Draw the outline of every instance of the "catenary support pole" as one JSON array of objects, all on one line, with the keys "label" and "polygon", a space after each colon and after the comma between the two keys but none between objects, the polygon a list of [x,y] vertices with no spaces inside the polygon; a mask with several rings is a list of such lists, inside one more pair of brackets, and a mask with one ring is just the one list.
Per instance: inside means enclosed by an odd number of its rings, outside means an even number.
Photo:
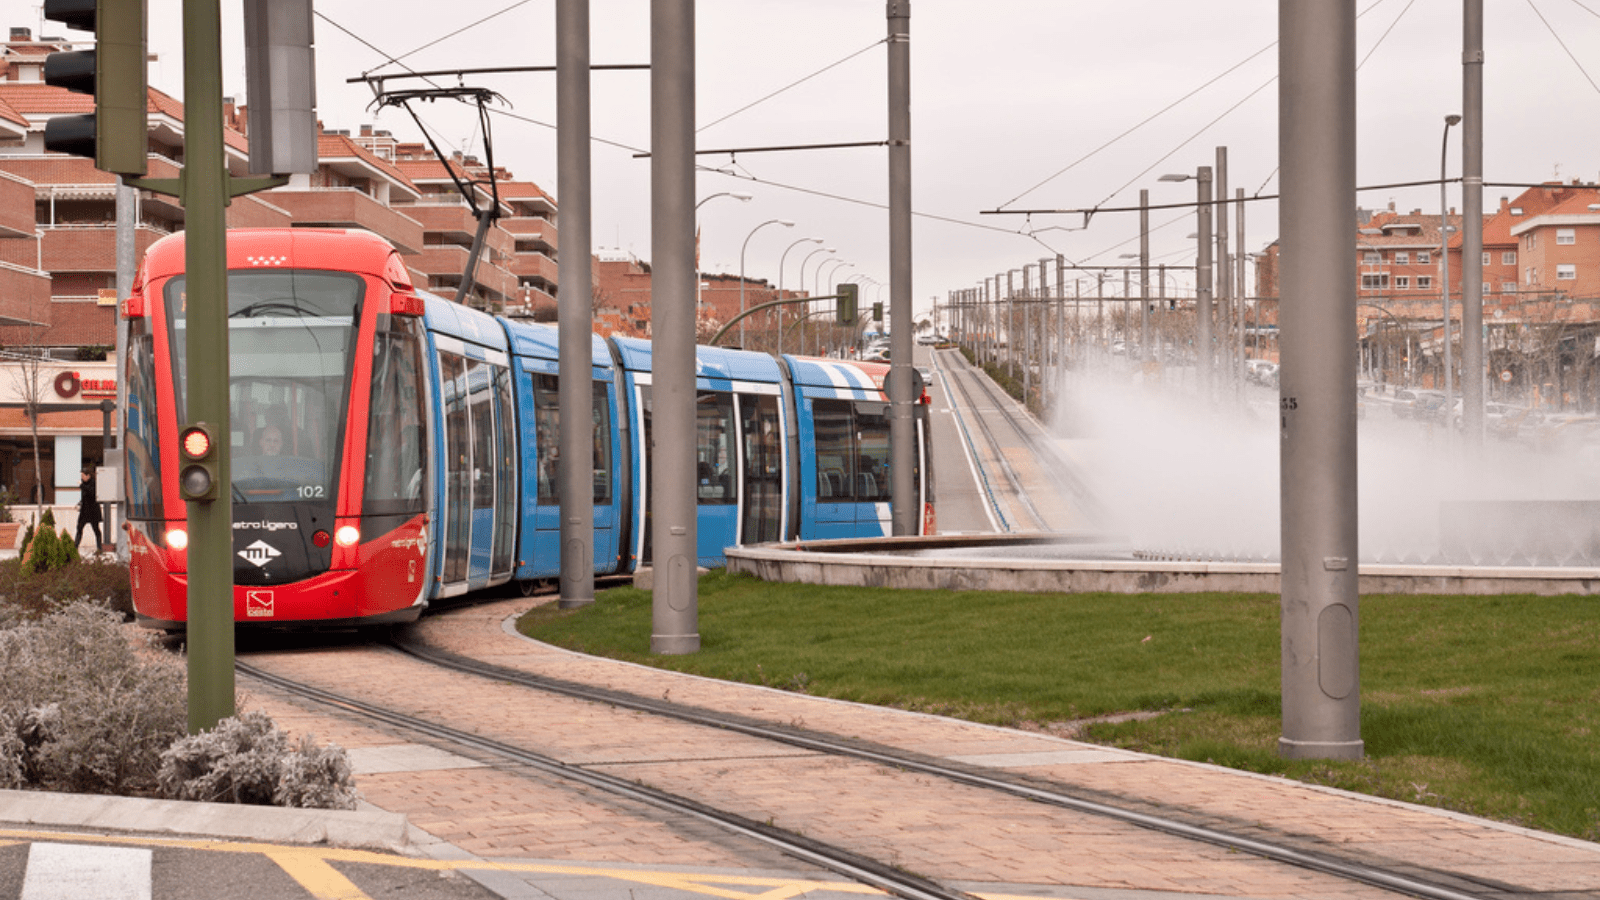
[{"label": "catenary support pole", "polygon": [[661,654],[685,654],[699,651],[697,577],[695,357],[694,100],[695,0],[651,0],[652,80],[652,318],[654,331],[650,420],[653,430],[645,451],[651,454],[651,536],[654,573],[651,650]]},{"label": "catenary support pole", "polygon": [[592,258],[588,250],[591,245],[590,68],[590,0],[556,0],[558,192],[562,202],[560,228],[570,252],[559,254],[558,271],[559,419],[561,423],[557,467],[560,525],[560,608],[576,608],[594,603],[594,540],[592,396]]},{"label": "catenary support pole", "polygon": [[1482,286],[1483,282],[1483,113],[1484,17],[1482,0],[1464,0],[1462,161],[1463,169],[1462,207],[1463,249],[1462,375],[1463,425],[1464,442],[1470,453],[1481,450],[1484,441],[1486,361],[1484,343]]},{"label": "catenary support pole", "polygon": [[1214,390],[1215,357],[1213,329],[1214,309],[1212,287],[1213,274],[1212,259],[1212,210],[1212,169],[1207,165],[1198,169],[1197,185],[1198,205],[1197,224],[1196,314],[1197,319],[1196,361],[1200,394],[1203,401],[1209,403],[1217,399]]},{"label": "catenary support pole", "polygon": [[889,240],[890,266],[890,348],[891,368],[888,383],[890,411],[892,531],[895,536],[916,535],[920,530],[921,512],[915,476],[916,436],[914,417],[912,319],[912,201],[909,32],[910,0],[887,0]]},{"label": "catenary support pole", "polygon": [[1360,758],[1363,752],[1359,721],[1355,298],[1358,272],[1349,238],[1356,233],[1356,155],[1355,0],[1279,0],[1280,52],[1279,152],[1282,189],[1280,228],[1282,247],[1280,410],[1281,591],[1282,755],[1291,758]]}]

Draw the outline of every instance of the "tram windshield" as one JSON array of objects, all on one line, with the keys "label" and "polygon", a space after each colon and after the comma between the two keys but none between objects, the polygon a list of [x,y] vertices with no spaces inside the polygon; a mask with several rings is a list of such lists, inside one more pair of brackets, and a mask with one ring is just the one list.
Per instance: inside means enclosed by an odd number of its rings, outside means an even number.
[{"label": "tram windshield", "polygon": [[[234,502],[331,501],[336,493],[337,460],[344,435],[350,367],[364,285],[358,276],[318,271],[273,270],[229,272],[228,290],[230,436]],[[164,293],[172,350],[177,409],[186,410],[186,280],[180,275],[169,282]]]}]

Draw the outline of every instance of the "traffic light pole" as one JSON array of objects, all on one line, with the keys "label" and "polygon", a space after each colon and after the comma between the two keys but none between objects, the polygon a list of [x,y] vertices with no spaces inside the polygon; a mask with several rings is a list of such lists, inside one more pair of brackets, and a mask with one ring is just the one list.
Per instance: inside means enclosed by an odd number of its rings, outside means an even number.
[{"label": "traffic light pole", "polygon": [[191,734],[210,729],[235,712],[230,449],[229,433],[227,293],[225,210],[230,197],[223,138],[220,21],[219,0],[184,0],[185,163],[181,177],[186,239],[186,356],[187,372],[185,421],[210,423],[217,437],[217,500],[188,502],[187,600],[188,726]]}]

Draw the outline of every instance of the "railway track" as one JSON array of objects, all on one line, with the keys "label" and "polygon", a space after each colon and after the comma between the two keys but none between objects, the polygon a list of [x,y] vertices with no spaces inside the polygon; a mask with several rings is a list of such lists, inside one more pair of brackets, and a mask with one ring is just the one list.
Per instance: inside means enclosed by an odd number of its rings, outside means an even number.
[{"label": "railway track", "polygon": [[[1142,809],[1138,803],[1118,804],[1113,797],[1082,795],[1034,778],[1012,777],[992,769],[964,766],[857,739],[847,739],[801,727],[786,727],[639,694],[546,677],[450,652],[418,640],[410,629],[396,629],[392,647],[437,672],[443,670],[508,688],[630,711],[654,720],[663,719],[778,744],[822,757],[863,762],[897,773],[911,773],[984,793],[1042,805],[1189,842],[1197,842],[1338,879],[1432,900],[1479,900],[1500,895],[1499,891],[1478,892],[1455,876],[1389,867],[1331,854],[1322,849],[1240,833]],[[726,812],[711,804],[594,770],[521,745],[475,733],[470,724],[451,725],[397,711],[384,704],[342,695],[241,663],[243,674],[339,710],[342,715],[360,716],[449,745],[463,747],[580,784],[589,789],[610,792],[697,819],[779,849],[792,856],[904,898],[948,898],[968,896],[935,880],[907,875],[899,862],[885,862],[760,821],[749,813]],[[707,747],[730,739],[705,738]]]},{"label": "railway track", "polygon": [[1016,410],[1017,404],[980,370],[968,364],[953,350],[939,354],[944,382],[961,431],[975,458],[992,507],[1007,532],[1067,531],[1104,519],[1092,494],[1061,458],[1052,436],[1031,417]]}]

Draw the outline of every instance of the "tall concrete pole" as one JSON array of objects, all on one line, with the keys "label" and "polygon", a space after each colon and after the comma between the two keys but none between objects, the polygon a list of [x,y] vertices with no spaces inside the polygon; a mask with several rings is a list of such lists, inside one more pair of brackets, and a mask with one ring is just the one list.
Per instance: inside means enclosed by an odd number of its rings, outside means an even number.
[{"label": "tall concrete pole", "polygon": [[558,123],[558,194],[561,202],[560,227],[565,249],[558,258],[559,431],[558,478],[560,527],[560,608],[576,608],[594,603],[593,546],[592,401],[592,317],[590,105],[589,0],[556,0]]},{"label": "tall concrete pole", "polygon": [[887,0],[889,222],[891,369],[887,387],[890,400],[891,490],[893,535],[917,535],[921,518],[914,469],[916,458],[916,434],[914,417],[912,319],[912,207],[909,20],[911,0]]},{"label": "tall concrete pole", "polygon": [[1024,389],[1023,402],[1025,408],[1031,395],[1032,381],[1031,377],[1033,345],[1033,298],[1031,270],[1028,266],[1024,265],[1021,271],[1023,284],[1023,346],[1022,363],[1023,373],[1022,377]]},{"label": "tall concrete pole", "polygon": [[1229,238],[1227,148],[1220,146],[1216,148],[1215,193],[1214,215],[1215,223],[1216,273],[1217,296],[1222,327],[1218,350],[1218,357],[1222,366],[1222,384],[1237,389],[1238,372],[1232,364],[1233,295],[1229,251]]},{"label": "tall concrete pole", "polygon": [[1463,427],[1466,446],[1474,451],[1482,447],[1485,427],[1485,360],[1482,287],[1483,201],[1483,0],[1464,0],[1463,81],[1463,181],[1462,196],[1463,218],[1463,260],[1462,367]]},{"label": "tall concrete pole", "polygon": [[186,359],[187,363],[186,410],[180,411],[184,423],[208,423],[216,443],[218,499],[186,502],[188,537],[188,726],[191,734],[210,729],[235,712],[231,483],[228,304],[225,212],[229,194],[222,121],[221,30],[219,0],[184,0],[185,164],[181,176],[185,214],[185,270],[187,295],[209,301],[187,305]]},{"label": "tall concrete pole", "polygon": [[654,573],[651,650],[661,654],[685,654],[699,651],[697,578],[695,341],[694,120],[695,0],[651,0],[652,76],[651,80],[653,324],[652,440],[646,451],[652,455],[652,545]]},{"label": "tall concrete pole", "polygon": [[1280,755],[1291,758],[1360,758],[1363,752],[1359,721],[1355,295],[1357,291],[1357,266],[1350,239],[1356,232],[1356,155],[1355,0],[1279,0],[1280,56],[1279,152],[1282,190],[1280,233],[1282,242],[1280,428],[1281,527],[1281,653],[1283,733],[1279,741]]},{"label": "tall concrete pole", "polygon": [[1139,254],[1141,279],[1140,358],[1141,364],[1151,358],[1149,339],[1149,309],[1150,293],[1149,289],[1150,259],[1149,214],[1149,189],[1140,189],[1140,233]]},{"label": "tall concrete pole", "polygon": [[1235,371],[1239,373],[1241,385],[1245,370],[1245,358],[1246,303],[1250,293],[1246,284],[1245,221],[1245,192],[1243,188],[1236,188],[1235,196],[1237,208],[1235,218],[1236,237],[1234,253],[1234,269],[1233,290],[1237,313],[1237,327],[1235,331]]},{"label": "tall concrete pole", "polygon": [[1196,354],[1200,395],[1205,402],[1214,401],[1214,364],[1215,356],[1213,344],[1212,244],[1212,172],[1211,167],[1203,166],[1198,169],[1197,186],[1198,205],[1197,212],[1198,233],[1197,237],[1196,302],[1197,327]]}]

